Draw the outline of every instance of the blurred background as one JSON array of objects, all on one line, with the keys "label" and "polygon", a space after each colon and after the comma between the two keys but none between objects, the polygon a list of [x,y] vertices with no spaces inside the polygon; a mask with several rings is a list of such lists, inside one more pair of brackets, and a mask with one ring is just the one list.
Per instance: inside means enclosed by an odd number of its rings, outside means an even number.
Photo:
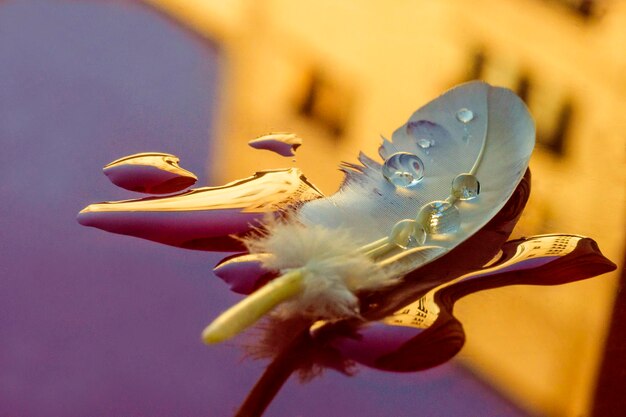
[{"label": "blurred background", "polygon": [[[325,194],[335,191],[342,177],[336,166],[342,161],[355,162],[359,149],[374,157],[381,134],[387,137],[423,104],[460,82],[476,78],[514,89],[527,103],[537,122],[538,146],[531,161],[533,192],[516,236],[565,231],[596,238],[604,254],[621,267],[615,273],[560,287],[509,287],[476,294],[459,302],[455,311],[467,330],[467,343],[457,361],[413,376],[362,370],[353,379],[331,372],[305,386],[291,380],[268,410],[268,416],[616,416],[624,414],[624,328],[619,320],[626,302],[620,288],[625,252],[626,163],[626,2],[619,0],[413,0],[385,1],[191,0],[101,1],[3,0],[0,4],[0,190],[3,196],[0,223],[0,416],[229,416],[263,370],[263,364],[244,360],[235,345],[204,347],[198,334],[210,319],[238,299],[210,271],[220,256],[172,248],[79,226],[74,219],[78,210],[95,201],[135,198],[140,195],[114,188],[100,171],[104,165],[124,155],[145,151],[169,152],[181,157],[181,166],[199,175],[199,185],[220,185],[262,169],[298,166]],[[248,140],[275,131],[294,132],[305,139],[295,161],[247,147]]]}]

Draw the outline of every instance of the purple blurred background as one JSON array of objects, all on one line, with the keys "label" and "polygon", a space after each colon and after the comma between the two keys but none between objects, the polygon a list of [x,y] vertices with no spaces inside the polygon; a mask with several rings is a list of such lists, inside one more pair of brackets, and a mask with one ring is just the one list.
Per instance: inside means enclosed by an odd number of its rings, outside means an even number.
[{"label": "purple blurred background", "polygon": [[[88,203],[109,199],[135,198],[136,194],[115,188],[101,173],[103,165],[121,156],[142,151],[170,152],[181,157],[181,166],[199,175],[199,185],[211,184],[204,167],[211,161],[211,121],[217,107],[216,95],[221,60],[218,46],[199,39],[146,6],[131,2],[0,1],[0,191],[3,197],[0,220],[0,417],[101,416],[131,417],[148,416],[230,416],[260,374],[264,364],[242,360],[242,351],[233,345],[207,347],[200,342],[200,332],[210,319],[238,299],[210,272],[219,255],[181,250],[79,226],[74,217]],[[331,372],[305,386],[291,380],[268,410],[267,416],[520,416],[524,414],[457,365],[451,364],[420,374],[398,375],[362,369],[354,379]]]}]

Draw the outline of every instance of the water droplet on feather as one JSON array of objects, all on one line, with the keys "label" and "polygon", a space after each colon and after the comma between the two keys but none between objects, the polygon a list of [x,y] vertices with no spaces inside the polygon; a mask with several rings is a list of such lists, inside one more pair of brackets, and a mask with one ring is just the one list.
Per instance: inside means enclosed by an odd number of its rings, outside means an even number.
[{"label": "water droplet on feather", "polygon": [[432,140],[424,138],[419,138],[421,139],[417,139],[417,143],[421,148],[426,149],[427,149],[434,145],[434,140]]},{"label": "water droplet on feather", "polygon": [[[446,158],[458,152],[456,142],[449,131],[442,125],[426,120],[414,120],[407,123],[405,129],[407,135],[403,137],[411,143],[405,145],[400,137],[398,140],[397,151],[411,152],[423,157],[427,155],[436,159],[441,158]],[[394,144],[397,139],[394,138]]]},{"label": "water droplet on feather", "polygon": [[462,108],[458,110],[456,114],[456,118],[461,122],[465,124],[471,122],[474,118],[474,113],[470,110],[466,108]]},{"label": "water droplet on feather", "polygon": [[424,243],[426,239],[426,232],[421,224],[411,219],[405,219],[395,224],[390,235],[389,240],[402,249],[407,249],[416,247]]},{"label": "water droplet on feather", "polygon": [[460,223],[460,215],[458,209],[453,205],[445,201],[434,201],[423,206],[420,210],[417,216],[417,222],[423,226],[427,233],[432,234],[444,234],[453,233],[458,230]]},{"label": "water droplet on feather", "polygon": [[479,182],[475,176],[471,174],[460,174],[452,181],[452,195],[457,198],[461,200],[470,200],[475,198],[479,195],[480,191],[480,186]]},{"label": "water droplet on feather", "polygon": [[419,183],[422,179],[424,175],[424,165],[420,158],[413,154],[403,152],[399,152],[391,155],[384,163],[382,169],[383,176],[392,184],[399,187],[410,187]]}]

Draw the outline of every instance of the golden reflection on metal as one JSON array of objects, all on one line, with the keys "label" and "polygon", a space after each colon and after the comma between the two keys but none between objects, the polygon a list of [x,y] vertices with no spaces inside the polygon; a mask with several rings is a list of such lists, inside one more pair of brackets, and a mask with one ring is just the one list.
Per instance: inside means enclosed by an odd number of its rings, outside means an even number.
[{"label": "golden reflection on metal", "polygon": [[206,187],[194,189],[179,194],[160,197],[150,197],[141,199],[98,203],[89,205],[79,213],[77,219],[82,225],[94,227],[114,233],[133,236],[174,246],[198,250],[221,251],[238,251],[246,249],[240,238],[251,232],[256,227],[260,227],[265,216],[278,215],[289,207],[323,196],[297,169],[285,169],[259,172],[248,178],[217,187]]},{"label": "golden reflection on metal", "polygon": [[439,307],[434,299],[434,290],[428,293],[414,302],[397,311],[392,315],[385,318],[381,321],[386,324],[400,326],[405,326],[425,329],[433,325],[439,315],[440,311]]},{"label": "golden reflection on metal", "polygon": [[171,154],[154,152],[134,154],[120,158],[106,165],[103,169],[104,174],[116,185],[129,190],[134,191],[155,194],[165,194],[184,190],[197,182],[197,176],[191,172],[182,168],[178,164],[180,160],[177,156]]},{"label": "golden reflection on metal", "polygon": [[137,200],[127,200],[92,204],[83,209],[79,214],[98,212],[142,212],[204,211],[236,209],[241,212],[252,213],[259,213],[272,212],[289,205],[322,197],[322,193],[306,179],[297,168],[261,171],[250,177],[229,183],[223,186],[198,188],[177,195],[157,198],[148,198]]},{"label": "golden reflection on metal", "polygon": [[180,160],[176,155],[156,152],[143,152],[122,157],[106,165],[103,169],[105,170],[112,167],[126,165],[147,165],[172,172],[177,173],[181,171],[194,177],[196,176],[192,173],[179,167],[178,164]]},{"label": "golden reflection on metal", "polygon": [[[416,301],[398,310],[380,321],[387,325],[414,327],[424,329],[431,327],[440,315],[440,308],[435,295],[442,289],[458,283],[499,273],[505,272],[509,269],[514,269],[520,262],[533,260],[533,266],[538,266],[568,254],[575,250],[578,243],[583,237],[571,235],[544,235],[532,238],[519,244],[515,253],[509,260],[498,264],[498,258],[487,263],[495,265],[481,270],[472,272],[434,288]],[[502,252],[498,255],[502,256]]]}]

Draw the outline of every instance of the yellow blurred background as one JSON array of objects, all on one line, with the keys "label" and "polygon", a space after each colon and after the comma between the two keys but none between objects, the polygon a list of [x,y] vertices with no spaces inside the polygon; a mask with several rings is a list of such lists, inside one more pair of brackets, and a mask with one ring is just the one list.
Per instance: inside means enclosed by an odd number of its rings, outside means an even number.
[{"label": "yellow blurred background", "polygon": [[[534,187],[529,205],[515,234],[519,236],[561,231],[595,238],[606,256],[621,266],[614,274],[560,287],[511,287],[480,293],[459,302],[456,312],[466,329],[468,340],[459,360],[529,412],[550,416],[588,416],[619,274],[623,265],[625,220],[626,148],[626,1],[553,0],[399,0],[395,1],[265,0],[145,0],[194,31],[218,43],[223,56],[219,110],[211,176],[223,183],[247,176],[257,170],[297,165],[325,194],[335,191],[343,175],[336,169],[340,161],[355,162],[359,149],[374,157],[381,135],[390,136],[416,109],[454,85],[470,79],[480,79],[514,89],[528,104],[537,124],[538,144],[531,163]],[[267,132],[295,132],[305,140],[295,163],[272,153],[255,151],[246,142]]]}]

